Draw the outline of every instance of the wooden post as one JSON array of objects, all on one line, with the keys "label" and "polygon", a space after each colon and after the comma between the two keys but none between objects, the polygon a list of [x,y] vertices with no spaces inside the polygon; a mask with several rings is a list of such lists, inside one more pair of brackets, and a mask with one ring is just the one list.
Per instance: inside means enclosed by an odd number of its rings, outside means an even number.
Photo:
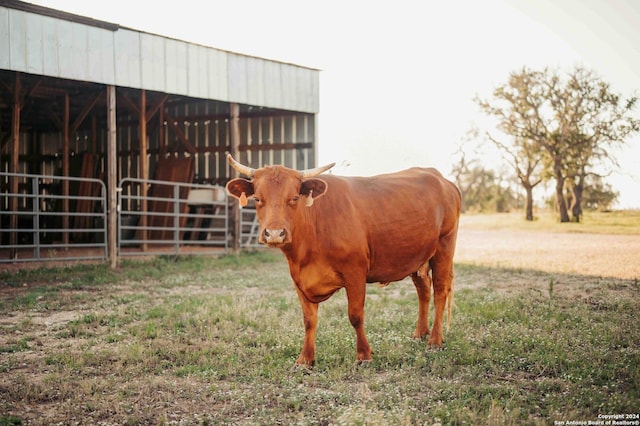
[{"label": "wooden post", "polygon": [[[139,159],[140,179],[145,180],[149,178],[147,151],[147,134],[146,99],[146,92],[143,88],[140,93],[139,118],[139,137],[140,155]],[[146,252],[148,247],[146,242],[147,240],[147,204],[148,186],[146,182],[142,182],[140,188],[141,204],[140,208],[141,212],[139,227],[140,226],[142,233],[142,240],[141,251]]]},{"label": "wooden post", "polygon": [[[231,154],[235,159],[240,160],[240,152],[239,148],[240,144],[239,107],[239,104],[235,103],[230,103],[230,118]],[[234,237],[232,246],[233,252],[238,252],[240,248],[240,242],[241,230],[240,221],[242,213],[239,206],[239,203],[234,202],[232,206],[232,216],[234,219]],[[233,169],[231,169],[231,177],[237,177],[238,173]]]},{"label": "wooden post", "polygon": [[116,134],[116,95],[115,86],[109,85],[107,88],[107,162],[106,160],[107,174],[108,207],[107,214],[107,230],[108,254],[111,268],[115,268],[118,266],[117,243],[117,157]]},{"label": "wooden post", "polygon": [[[12,142],[11,165],[11,172],[15,173],[19,173],[19,151],[20,131],[21,95],[20,73],[16,72],[15,76],[14,95],[12,113]],[[10,217],[10,229],[14,230],[18,230],[18,198],[15,196],[11,198],[10,208],[13,214]],[[11,193],[17,196],[19,188],[19,178],[16,176],[10,178]],[[17,245],[18,240],[16,231],[10,234],[10,245]],[[17,255],[17,249],[12,248],[9,255],[14,259]]]},{"label": "wooden post", "polygon": [[167,151],[167,147],[165,143],[165,107],[164,102],[159,110],[159,127],[158,131],[159,147],[159,156],[158,160],[161,158],[165,158]]},{"label": "wooden post", "polygon": [[97,154],[98,150],[97,125],[97,117],[94,115],[92,115],[91,120],[91,151],[93,154]]},{"label": "wooden post", "polygon": [[[63,134],[62,173],[64,177],[69,177],[70,171],[70,143],[69,124],[70,104],[69,95],[67,91],[64,98]],[[69,180],[63,179],[62,183],[63,207],[63,212],[65,213],[62,217],[62,226],[65,230],[62,235],[63,239],[63,243],[66,247],[69,243],[69,233],[68,231],[70,222],[68,217],[71,213],[69,210],[70,206],[69,201]],[[64,250],[68,250],[67,246]]]}]

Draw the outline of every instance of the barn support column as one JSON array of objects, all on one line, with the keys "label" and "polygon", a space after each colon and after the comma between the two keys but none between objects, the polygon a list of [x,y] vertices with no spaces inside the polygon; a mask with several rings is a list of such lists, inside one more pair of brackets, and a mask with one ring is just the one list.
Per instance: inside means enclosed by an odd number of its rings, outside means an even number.
[{"label": "barn support column", "polygon": [[310,162],[306,167],[312,168],[317,166],[319,161],[318,143],[319,127],[318,118],[319,120],[319,114],[312,114],[313,120],[313,124],[314,128],[313,135],[313,158]]},{"label": "barn support column", "polygon": [[[238,160],[240,159],[240,140],[239,111],[239,104],[235,103],[230,103],[230,129],[231,155]],[[234,228],[233,233],[234,237],[232,246],[233,252],[238,252],[240,248],[240,242],[241,228],[240,224],[241,214],[239,203],[234,202],[232,206],[232,216],[234,219]],[[234,169],[230,169],[231,173],[231,177],[238,177],[238,173]]]},{"label": "barn support column", "polygon": [[91,151],[94,155],[98,153],[98,129],[97,118],[94,114],[91,118],[91,142],[92,140],[91,147]]},{"label": "barn support column", "polygon": [[[19,151],[20,129],[20,115],[22,106],[20,73],[15,73],[13,108],[12,109],[12,119],[11,170],[12,173],[19,173]],[[18,194],[19,184],[18,177],[11,177],[10,184],[11,188],[10,192],[14,194]],[[10,227],[14,230],[18,230],[18,216],[14,214],[10,216]],[[18,208],[18,198],[12,196],[10,206],[11,211],[17,212]],[[10,245],[14,246],[18,243],[17,233],[13,231],[10,235]],[[17,254],[17,250],[13,247],[10,252],[11,258],[16,258]]]},{"label": "barn support column", "polygon": [[[140,93],[139,114],[139,135],[140,155],[139,160],[140,174],[140,178],[144,180],[149,178],[147,151],[147,137],[146,92],[143,88]],[[140,194],[141,198],[141,204],[140,208],[141,212],[140,221],[140,225],[142,232],[142,238],[141,251],[146,252],[148,248],[147,242],[147,204],[148,186],[144,181],[141,185],[141,190]]]},{"label": "barn support column", "polygon": [[159,158],[164,158],[167,153],[167,146],[165,138],[165,108],[164,101],[159,110],[159,115],[158,134],[160,153]]},{"label": "barn support column", "polygon": [[[63,133],[62,171],[64,177],[69,177],[70,171],[70,139],[69,118],[70,102],[68,92],[65,92],[64,101],[64,111],[62,127]],[[63,212],[65,213],[62,218],[62,224],[64,231],[62,235],[63,239],[63,243],[65,246],[65,250],[68,250],[69,238],[69,217],[70,213],[69,194],[69,180],[65,178],[62,182],[63,208]]]},{"label": "barn support column", "polygon": [[116,268],[118,265],[117,240],[117,157],[116,134],[116,93],[115,86],[109,85],[107,89],[107,159],[106,163],[107,171],[107,188],[108,194],[107,217],[107,234],[108,256],[111,268]]}]

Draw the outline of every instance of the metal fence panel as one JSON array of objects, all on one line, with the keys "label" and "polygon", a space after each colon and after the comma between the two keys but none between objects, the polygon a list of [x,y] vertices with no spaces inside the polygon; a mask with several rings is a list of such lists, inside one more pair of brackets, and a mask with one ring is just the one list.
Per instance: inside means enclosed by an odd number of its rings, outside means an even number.
[{"label": "metal fence panel", "polygon": [[[0,263],[84,260],[108,260],[107,231],[107,193],[105,184],[99,179],[81,178],[1,172],[0,177],[0,242]],[[230,200],[224,188],[220,186],[125,178],[118,185],[117,226],[117,256],[177,255],[188,254],[220,254],[229,252],[232,239],[233,220],[230,216]],[[257,238],[259,229],[254,209],[241,209],[239,245],[244,248],[258,246]],[[141,194],[141,187],[164,187],[163,191],[150,191],[144,198]],[[66,180],[72,189],[67,197],[60,194]],[[19,191],[12,194],[10,183],[17,179]]]},{"label": "metal fence panel", "polygon": [[[198,254],[216,254],[225,253],[229,250],[230,238],[229,200],[225,190],[219,186],[192,184],[133,178],[125,178],[120,181],[119,188],[128,188],[127,192],[119,189],[118,210],[118,256]],[[140,188],[144,185],[161,189],[149,192],[150,196],[142,197]],[[145,202],[147,207],[142,207]]]},{"label": "metal fence panel", "polygon": [[[1,205],[0,212],[0,263],[17,262],[75,260],[106,260],[108,255],[107,249],[106,188],[102,180],[94,179],[0,172],[0,182],[8,183],[17,178],[19,184],[19,193],[13,193],[8,190],[0,194]],[[70,185],[86,188],[77,195],[61,196],[56,189],[62,187],[65,180]],[[65,198],[71,208],[64,212]]]}]

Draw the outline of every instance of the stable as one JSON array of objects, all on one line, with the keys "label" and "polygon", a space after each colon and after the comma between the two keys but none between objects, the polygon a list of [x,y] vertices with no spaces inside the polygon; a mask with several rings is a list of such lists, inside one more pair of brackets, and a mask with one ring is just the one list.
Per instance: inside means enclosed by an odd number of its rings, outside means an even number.
[{"label": "stable", "polygon": [[239,212],[221,188],[233,175],[224,158],[227,151],[252,168],[274,163],[302,169],[316,166],[319,70],[255,57],[182,41],[15,0],[0,0],[0,239],[0,262],[35,261],[69,259],[108,259],[114,267],[120,256],[141,254],[225,251],[255,244],[256,220],[250,208]]}]

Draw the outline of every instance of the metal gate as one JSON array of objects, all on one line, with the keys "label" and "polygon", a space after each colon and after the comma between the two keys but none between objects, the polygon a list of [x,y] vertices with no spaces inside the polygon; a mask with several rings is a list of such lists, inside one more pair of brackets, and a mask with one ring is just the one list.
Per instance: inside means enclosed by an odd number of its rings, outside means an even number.
[{"label": "metal gate", "polygon": [[[231,238],[229,231],[229,200],[224,187],[132,178],[124,178],[120,183],[118,189],[118,256],[128,256],[158,254],[218,254],[228,252]],[[143,196],[143,186],[147,188],[147,195]]]},{"label": "metal gate", "polygon": [[[0,253],[0,263],[17,262],[75,260],[106,260],[108,256],[107,247],[106,188],[103,182],[98,179],[68,177],[0,172]],[[17,187],[17,192],[11,190]],[[73,195],[59,195],[65,193]]]},{"label": "metal gate", "polygon": [[[107,191],[104,182],[98,179],[0,172],[0,263],[85,260],[108,260],[107,215]],[[229,252],[232,241],[233,220],[230,216],[230,200],[224,187],[130,178],[121,179],[117,192],[117,256],[179,254],[219,254]],[[255,209],[247,208],[241,210],[239,245],[244,248],[257,246],[258,226]],[[142,196],[144,185],[147,195]]]}]

